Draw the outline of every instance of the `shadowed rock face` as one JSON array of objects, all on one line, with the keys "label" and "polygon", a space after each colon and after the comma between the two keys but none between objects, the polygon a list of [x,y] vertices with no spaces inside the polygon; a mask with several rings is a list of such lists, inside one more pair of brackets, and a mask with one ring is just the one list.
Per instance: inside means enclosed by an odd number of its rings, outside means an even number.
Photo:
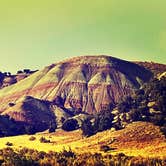
[{"label": "shadowed rock face", "polygon": [[163,73],[166,71],[166,65],[165,64],[161,64],[152,62],[133,62],[139,65],[144,67],[149,70],[154,74],[154,77],[158,77]]},{"label": "shadowed rock face", "polygon": [[108,56],[82,56],[63,61],[46,67],[42,70],[38,71],[26,78],[11,86],[4,88],[0,90],[0,112],[8,112],[9,109],[14,112],[9,105],[9,103],[13,103],[16,105],[22,103],[26,96],[32,96],[39,99],[50,101],[65,108],[70,109],[79,109],[84,112],[93,113],[101,111],[99,110],[107,109],[112,103],[116,103],[123,97],[127,95],[133,94],[134,90],[140,87],[143,83],[147,81],[152,77],[152,73],[144,68],[133,63]]}]

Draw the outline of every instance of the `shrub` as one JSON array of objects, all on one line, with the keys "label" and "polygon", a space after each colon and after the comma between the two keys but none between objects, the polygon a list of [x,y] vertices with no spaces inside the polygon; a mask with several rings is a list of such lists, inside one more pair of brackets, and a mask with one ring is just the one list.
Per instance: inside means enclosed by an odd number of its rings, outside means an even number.
[{"label": "shrub", "polygon": [[[81,128],[84,136],[90,136],[98,132],[99,131],[103,131],[111,128],[112,126],[113,116],[111,112],[111,110],[103,110],[100,112],[95,116],[92,119],[88,118],[83,121]],[[94,121],[93,123],[91,122]]]},{"label": "shrub", "polygon": [[36,139],[36,137],[32,136],[28,139],[31,141],[37,140]]},{"label": "shrub", "polygon": [[30,69],[24,69],[23,72],[27,74],[29,74],[31,72]]},{"label": "shrub", "polygon": [[103,145],[101,146],[100,147],[100,151],[107,152],[111,150],[111,148],[107,145]]},{"label": "shrub", "polygon": [[5,74],[1,72],[0,73],[0,83],[2,83],[4,78],[5,78]]},{"label": "shrub", "polygon": [[25,128],[25,132],[30,135],[33,134],[37,133],[36,132],[36,131],[33,125],[26,125]]},{"label": "shrub", "polygon": [[12,107],[16,104],[12,103],[7,104],[10,106],[8,107]]},{"label": "shrub", "polygon": [[67,157],[68,158],[72,157],[70,158],[74,158],[76,155],[75,154],[71,149],[70,147],[68,151],[67,151],[64,147],[62,152],[60,152],[61,155]]},{"label": "shrub", "polygon": [[39,141],[42,143],[50,143],[50,140],[46,139],[45,137],[41,137]]},{"label": "shrub", "polygon": [[13,146],[13,143],[9,142],[7,142],[6,145],[9,146]]},{"label": "shrub", "polygon": [[17,74],[22,74],[24,72],[20,70],[19,71],[18,69]]},{"label": "shrub", "polygon": [[65,121],[62,126],[62,129],[66,131],[71,131],[75,130],[79,128],[78,121],[75,119],[69,119]]},{"label": "shrub", "polygon": [[161,131],[165,136],[166,138],[166,124],[164,124],[160,129]]},{"label": "shrub", "polygon": [[97,121],[98,125],[98,131],[103,131],[111,128],[112,126],[113,115],[112,114],[110,110],[104,111],[106,110],[102,111],[99,113],[97,120],[98,119]]},{"label": "shrub", "polygon": [[55,131],[57,127],[57,125],[55,121],[51,121],[49,125],[49,133],[55,132]]},{"label": "shrub", "polygon": [[94,129],[90,120],[91,119],[88,119],[84,120],[81,127],[82,133],[83,135],[88,137],[94,134]]}]

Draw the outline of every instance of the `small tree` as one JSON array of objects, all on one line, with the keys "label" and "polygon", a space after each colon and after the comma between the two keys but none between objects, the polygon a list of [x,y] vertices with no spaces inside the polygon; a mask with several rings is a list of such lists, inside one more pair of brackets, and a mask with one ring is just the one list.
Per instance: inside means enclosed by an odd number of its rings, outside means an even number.
[{"label": "small tree", "polygon": [[37,140],[36,139],[36,137],[32,136],[28,139],[31,141]]},{"label": "small tree", "polygon": [[13,143],[9,142],[7,142],[6,145],[9,146],[13,146]]},{"label": "small tree", "polygon": [[83,120],[85,121],[83,122],[81,127],[82,131],[82,133],[83,135],[88,137],[89,136],[93,135],[94,133],[94,129],[92,125],[92,121],[91,123],[90,119],[85,119],[87,120]]},{"label": "small tree", "polygon": [[27,74],[30,74],[31,70],[30,72],[30,69],[24,69],[23,72]]},{"label": "small tree", "polygon": [[4,75],[1,71],[0,74],[0,83],[2,83],[5,76],[5,73]]},{"label": "small tree", "polygon": [[46,139],[45,137],[41,137],[39,141],[42,143],[50,143],[50,140]]},{"label": "small tree", "polygon": [[107,152],[111,150],[111,148],[107,145],[103,145],[101,146],[100,147],[100,151]]},{"label": "small tree", "polygon": [[100,111],[102,112],[98,115],[99,117],[98,116],[99,122],[99,126],[98,131],[101,131],[106,130],[112,127],[112,124],[113,116],[111,112],[112,111],[106,110],[108,111]]},{"label": "small tree", "polygon": [[22,74],[24,72],[20,70],[19,71],[18,69],[17,74]]},{"label": "small tree", "polygon": [[66,131],[71,131],[75,130],[79,128],[78,121],[75,119],[69,119],[65,121],[62,126],[62,129]]},{"label": "small tree", "polygon": [[33,125],[25,125],[25,132],[28,134],[35,134],[36,132],[36,131]]},{"label": "small tree", "polygon": [[55,131],[57,127],[56,122],[55,121],[51,121],[49,127],[49,133],[55,132]]}]

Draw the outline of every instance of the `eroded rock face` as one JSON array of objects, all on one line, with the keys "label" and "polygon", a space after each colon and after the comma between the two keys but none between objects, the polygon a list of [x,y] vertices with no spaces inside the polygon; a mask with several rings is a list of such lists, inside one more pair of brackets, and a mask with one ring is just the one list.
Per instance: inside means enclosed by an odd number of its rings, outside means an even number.
[{"label": "eroded rock face", "polygon": [[1,113],[9,109],[9,103],[13,103],[16,104],[22,102],[25,96],[32,96],[36,98],[53,102],[60,102],[59,104],[65,108],[70,109],[78,109],[84,112],[93,113],[106,109],[112,104],[116,103],[123,97],[127,95],[133,94],[134,90],[140,87],[143,83],[147,81],[152,77],[152,73],[144,68],[136,64],[118,59],[108,56],[85,56],[81,57],[78,57],[63,61],[46,67],[42,70],[38,71],[26,78],[22,80],[15,84],[0,90],[0,111]]}]

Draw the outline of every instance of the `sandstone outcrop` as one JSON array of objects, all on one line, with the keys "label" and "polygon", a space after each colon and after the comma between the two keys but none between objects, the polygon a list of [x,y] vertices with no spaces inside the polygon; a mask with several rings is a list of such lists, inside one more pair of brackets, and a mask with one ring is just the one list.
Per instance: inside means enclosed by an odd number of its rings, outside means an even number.
[{"label": "sandstone outcrop", "polygon": [[[19,107],[16,111],[17,106],[22,104],[26,96],[31,96],[38,99],[42,100],[46,100],[52,102],[52,104],[57,106],[62,109],[63,108],[70,110],[80,110],[83,112],[91,113],[95,113],[108,108],[113,104],[119,102],[124,96],[133,94],[135,90],[139,88],[143,83],[148,81],[153,75],[150,71],[134,63],[122,60],[109,56],[84,56],[73,58],[56,63],[46,67],[42,70],[38,71],[34,73],[28,77],[21,80],[15,84],[11,85],[0,90],[0,113],[3,114],[5,112],[11,116],[16,119],[19,113]],[[12,109],[9,103],[13,103],[14,107]],[[58,108],[53,107],[55,111]]]}]

